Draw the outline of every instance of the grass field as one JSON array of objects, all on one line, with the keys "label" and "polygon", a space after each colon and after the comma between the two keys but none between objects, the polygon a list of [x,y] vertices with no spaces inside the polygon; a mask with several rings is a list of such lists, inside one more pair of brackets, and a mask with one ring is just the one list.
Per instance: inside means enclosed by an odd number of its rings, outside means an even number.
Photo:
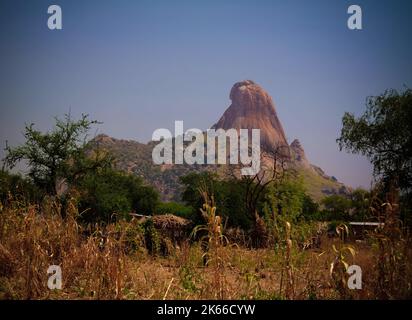
[{"label": "grass field", "polygon": [[[348,240],[343,241],[340,236],[330,237],[325,233],[320,234],[316,245],[303,246],[293,232],[299,226],[285,226],[284,238],[261,249],[251,249],[235,242],[222,241],[221,233],[216,238],[209,225],[208,259],[206,265],[204,257],[205,250],[201,243],[186,238],[176,243],[167,238],[161,230],[157,231],[157,241],[168,250],[148,251],[148,238],[139,220],[123,221],[104,227],[85,227],[78,224],[75,218],[77,211],[73,205],[65,219],[58,214],[59,206],[52,202],[40,209],[36,206],[25,206],[15,203],[7,207],[1,207],[0,222],[0,299],[7,299],[378,299],[411,298],[412,270],[411,261],[412,253],[409,238],[394,231],[382,230],[371,235],[362,241]],[[347,287],[348,274],[344,270],[354,263],[362,268],[362,290],[352,290]],[[63,285],[61,290],[50,290],[47,286],[48,277],[47,270],[50,265],[60,265]]]}]

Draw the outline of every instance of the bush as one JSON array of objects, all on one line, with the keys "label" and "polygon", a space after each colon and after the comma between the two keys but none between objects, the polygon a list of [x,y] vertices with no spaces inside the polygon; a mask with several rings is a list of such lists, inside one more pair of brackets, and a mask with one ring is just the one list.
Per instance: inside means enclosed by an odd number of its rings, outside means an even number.
[{"label": "bush", "polygon": [[284,180],[277,184],[271,185],[266,195],[266,210],[269,210],[272,214],[287,217],[289,222],[296,222],[299,220],[303,220],[307,221],[316,220],[316,216],[320,206],[308,195],[307,196],[303,181],[300,177],[288,177]]},{"label": "bush", "polygon": [[[205,172],[200,174],[192,173],[180,179],[185,187],[182,198],[187,204],[193,208],[201,208],[203,204],[201,196],[199,192],[199,187],[206,188],[209,194],[213,195],[218,213],[222,218],[227,227],[234,228],[240,228],[244,230],[249,230],[252,226],[254,222],[247,209],[247,180],[233,178],[225,180],[212,173]],[[290,177],[279,183],[270,185],[260,196],[257,201],[257,213],[263,216],[264,208],[272,214],[287,216],[291,222],[302,218],[312,220],[312,216],[318,211],[318,204],[311,199],[306,193],[301,179],[294,177]],[[197,224],[203,223],[199,212],[194,210],[191,218]]]},{"label": "bush", "polygon": [[188,206],[175,202],[162,202],[157,205],[155,212],[157,214],[171,214],[188,219],[190,219],[192,214],[193,214],[194,209],[192,207]]},{"label": "bush", "polygon": [[337,220],[346,221],[350,220],[349,213],[349,209],[350,211],[352,205],[351,200],[343,196],[337,195],[333,195],[326,197],[321,201],[324,206],[323,215],[325,220]]},{"label": "bush", "polygon": [[303,197],[302,204],[302,213],[303,217],[307,220],[315,220],[317,214],[319,210],[319,204],[312,199],[309,195],[305,194]]},{"label": "bush", "polygon": [[[252,222],[246,208],[246,188],[244,180],[232,179],[226,180],[220,179],[214,173],[204,172],[199,174],[195,173],[190,174],[181,178],[181,181],[185,188],[182,195],[182,200],[189,206],[193,208],[203,208],[203,200],[198,188],[206,189],[209,195],[213,195],[218,212],[217,214],[221,217],[228,227],[239,227],[247,231],[251,227]],[[190,219],[196,224],[203,224],[204,222],[199,209],[194,209]]]},{"label": "bush", "polygon": [[43,194],[30,180],[18,174],[12,174],[6,171],[0,170],[0,201],[4,204],[9,201],[9,196],[13,197],[14,200],[21,201],[28,203],[38,202],[42,198]]},{"label": "bush", "polygon": [[118,217],[128,218],[127,214],[133,212],[150,215],[154,212],[158,202],[158,194],[152,187],[144,185],[141,178],[129,175],[109,169],[105,169],[95,174],[93,173],[86,175],[76,186],[80,194],[79,199],[79,208],[84,212],[82,219],[88,222],[109,222]]}]

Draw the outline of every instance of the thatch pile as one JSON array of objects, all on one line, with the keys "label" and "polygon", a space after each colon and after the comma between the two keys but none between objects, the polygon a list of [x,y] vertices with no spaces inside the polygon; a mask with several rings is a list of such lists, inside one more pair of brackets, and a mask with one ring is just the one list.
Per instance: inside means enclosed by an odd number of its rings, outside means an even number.
[{"label": "thatch pile", "polygon": [[174,242],[180,242],[186,239],[190,230],[191,226],[191,222],[189,220],[170,214],[163,215],[159,215],[153,216],[153,224],[156,229],[164,236],[168,237],[170,239]]}]

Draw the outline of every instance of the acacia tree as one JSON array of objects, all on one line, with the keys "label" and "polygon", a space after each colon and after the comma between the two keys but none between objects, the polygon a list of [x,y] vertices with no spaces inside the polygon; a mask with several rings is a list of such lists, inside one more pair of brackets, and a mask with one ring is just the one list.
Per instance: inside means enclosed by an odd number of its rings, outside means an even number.
[{"label": "acacia tree", "polygon": [[374,173],[376,177],[381,179],[387,186],[393,184],[398,187],[405,193],[411,193],[412,184],[412,89],[407,89],[402,92],[394,90],[388,90],[381,95],[368,98],[366,104],[366,112],[358,118],[349,113],[345,113],[342,120],[343,128],[342,126],[341,135],[337,140],[341,151],[343,149],[353,153],[359,153],[368,157],[374,168]]},{"label": "acacia tree", "polygon": [[43,133],[35,129],[33,124],[25,126],[24,136],[26,141],[23,145],[14,148],[7,145],[5,149],[6,155],[3,161],[4,168],[12,169],[18,162],[26,160],[29,170],[29,176],[37,186],[41,188],[50,194],[55,195],[58,193],[59,185],[58,181],[65,181],[72,184],[78,177],[98,168],[107,165],[111,161],[108,157],[97,154],[93,157],[88,157],[85,152],[85,148],[87,141],[87,134],[91,127],[99,122],[92,120],[85,114],[77,121],[72,120],[69,114],[66,114],[63,120],[56,118],[55,128],[50,132]]}]

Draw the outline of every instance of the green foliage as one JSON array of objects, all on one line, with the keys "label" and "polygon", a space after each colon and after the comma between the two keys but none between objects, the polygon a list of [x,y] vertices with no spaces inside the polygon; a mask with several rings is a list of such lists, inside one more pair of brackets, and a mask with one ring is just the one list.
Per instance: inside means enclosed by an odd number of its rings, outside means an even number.
[{"label": "green foliage", "polygon": [[370,208],[371,200],[370,198],[371,196],[370,192],[360,188],[358,188],[353,191],[350,196],[351,206],[351,207],[353,211],[351,215],[352,220],[363,221],[365,221],[370,220],[371,216]]},{"label": "green foliage", "polygon": [[349,213],[351,206],[351,200],[343,196],[337,195],[332,195],[324,198],[322,201],[324,207],[323,218],[325,220],[337,220],[346,221],[350,220]]},{"label": "green foliage", "polygon": [[18,174],[12,174],[4,170],[0,170],[0,201],[4,204],[9,201],[9,197],[13,197],[10,200],[24,201],[22,202],[27,203],[37,202],[42,197],[42,193],[30,180],[25,178]]},{"label": "green foliage", "polygon": [[193,213],[193,208],[176,202],[162,202],[157,205],[155,212],[157,214],[171,214],[185,218],[190,218]]},{"label": "green foliage", "polygon": [[319,204],[312,199],[309,195],[305,194],[303,195],[302,206],[302,216],[306,219],[313,219],[313,217],[319,210]]},{"label": "green foliage", "polygon": [[[199,192],[200,185],[204,184],[210,189],[212,189],[214,183],[216,179],[217,181],[217,176],[208,172],[202,173],[190,173],[187,175],[180,178],[180,180],[184,186],[184,189],[182,195],[182,200],[188,205],[194,208],[201,208],[203,204],[203,200]],[[202,222],[201,216],[197,219],[197,211],[193,218]]]},{"label": "green foliage", "polygon": [[317,214],[319,210],[319,204],[312,199],[306,192],[305,186],[302,177],[289,176],[280,183],[271,185],[266,194],[266,210],[268,210],[275,216],[280,216],[285,217],[287,221],[294,223],[300,220],[316,220]]},{"label": "green foliage", "polygon": [[196,285],[196,280],[199,276],[196,271],[193,267],[187,265],[184,265],[180,268],[179,272],[180,280],[183,288],[188,291],[193,293],[199,291],[199,290]]},{"label": "green foliage", "polygon": [[352,192],[349,196],[333,195],[324,198],[321,202],[324,208],[318,218],[319,220],[330,221],[334,220],[343,221],[369,221],[374,219],[370,208],[372,200],[371,197],[371,193],[365,190],[358,188]]},{"label": "green foliage", "polygon": [[85,221],[98,221],[107,222],[116,217],[112,214],[125,217],[127,213],[134,212],[147,215],[154,213],[158,202],[158,194],[152,187],[144,185],[141,178],[109,169],[105,169],[95,173],[90,173],[86,175],[80,180],[76,186],[80,193],[79,208],[85,212],[82,216]]},{"label": "green foliage", "polygon": [[302,179],[290,177],[278,184],[274,184],[270,186],[266,196],[266,200],[269,204],[272,210],[275,214],[288,217],[288,220],[292,222],[297,220],[297,218],[303,214],[303,207],[305,199],[305,191]]},{"label": "green foliage", "polygon": [[161,239],[159,234],[155,227],[152,219],[147,219],[143,225],[144,229],[144,234],[146,246],[150,254],[155,255],[157,255],[161,253]]},{"label": "green foliage", "polygon": [[[227,218],[227,227],[239,227],[245,230],[249,230],[252,226],[253,222],[247,209],[246,198],[246,181],[242,179],[235,179],[223,180],[211,173],[204,172],[200,174],[192,173],[180,179],[185,187],[183,194],[183,200],[192,207],[202,207],[202,199],[199,193],[199,187],[206,187],[209,194],[213,194],[215,203],[224,222]],[[307,219],[311,219],[318,209],[318,204],[306,194],[302,179],[294,177],[290,177],[279,183],[269,185],[262,194],[257,203],[258,214],[264,215],[265,210],[271,214],[283,215],[288,217],[289,221],[295,221],[302,218]],[[196,224],[202,223],[202,219],[197,211],[192,217]]]},{"label": "green foliage", "polygon": [[138,223],[134,224],[132,223],[126,222],[123,224],[118,224],[118,231],[120,232],[124,231],[125,237],[125,246],[128,253],[139,252],[137,251],[142,251],[143,248],[145,248],[144,229],[142,225]]},{"label": "green foliage", "polygon": [[15,148],[6,145],[6,157],[3,159],[5,168],[13,168],[19,161],[26,161],[29,168],[29,176],[36,186],[44,190],[50,194],[58,194],[56,185],[59,179],[64,179],[68,182],[71,183],[84,174],[99,167],[107,165],[109,159],[105,157],[98,157],[90,158],[85,155],[84,148],[86,141],[87,133],[97,121],[89,120],[88,115],[82,115],[81,119],[77,121],[73,121],[70,116],[66,114],[64,120],[56,119],[56,123],[54,129],[50,132],[43,133],[33,128],[34,124],[26,125],[24,135],[26,142],[22,145]]},{"label": "green foliage", "polygon": [[20,177],[7,174],[3,171],[0,175],[1,183],[0,195],[3,200],[9,191],[15,194],[23,193],[30,195],[26,199],[34,198],[34,192],[39,195],[38,188],[45,194],[58,195],[64,207],[67,202],[66,196],[69,191],[71,197],[76,197],[82,214],[81,219],[88,222],[107,222],[131,212],[135,212],[147,215],[154,213],[158,202],[158,193],[151,187],[144,185],[142,179],[115,171],[111,168],[113,160],[110,155],[101,152],[99,148],[87,144],[87,133],[97,121],[89,120],[88,115],[82,115],[81,119],[77,121],[72,120],[69,115],[65,115],[64,121],[56,118],[55,128],[50,132],[43,133],[34,129],[34,124],[26,125],[25,134],[26,141],[23,145],[13,148],[7,146],[6,150],[7,154],[4,160],[5,167],[13,168],[20,160],[27,160],[29,168],[29,180]]},{"label": "green foliage", "polygon": [[[208,194],[213,194],[215,203],[224,222],[230,227],[240,227],[246,230],[250,228],[252,222],[247,212],[245,201],[246,187],[244,181],[235,179],[225,180],[219,179],[217,175],[207,172],[201,173],[191,173],[181,178],[181,181],[184,186],[184,190],[182,196],[182,200],[186,202],[186,204],[194,208],[203,208],[203,200],[199,190],[200,187],[205,188]],[[191,218],[195,224],[203,224],[203,219],[199,211],[195,210]]]},{"label": "green foliage", "polygon": [[374,166],[374,172],[376,176],[381,177],[387,183],[391,183],[395,182],[404,192],[410,192],[412,187],[412,89],[407,89],[401,93],[394,90],[389,90],[379,96],[369,97],[366,104],[367,108],[365,113],[357,119],[353,114],[345,113],[342,120],[343,125],[340,138],[337,141],[341,150],[344,149],[353,153],[359,153],[368,157]]},{"label": "green foliage", "polygon": [[[264,219],[269,231],[270,241],[274,246],[275,250],[279,250],[283,249],[284,241],[286,237],[286,230],[284,226],[289,222],[291,217],[284,215],[274,214],[269,208],[267,204],[263,210],[264,214]],[[289,236],[293,241],[302,246],[306,243],[304,242],[313,238],[312,237],[316,236],[319,229],[319,222],[315,221],[311,216],[309,219],[305,219],[302,221],[294,221],[293,226],[291,229]],[[296,217],[297,219],[302,218],[300,217]]]}]

